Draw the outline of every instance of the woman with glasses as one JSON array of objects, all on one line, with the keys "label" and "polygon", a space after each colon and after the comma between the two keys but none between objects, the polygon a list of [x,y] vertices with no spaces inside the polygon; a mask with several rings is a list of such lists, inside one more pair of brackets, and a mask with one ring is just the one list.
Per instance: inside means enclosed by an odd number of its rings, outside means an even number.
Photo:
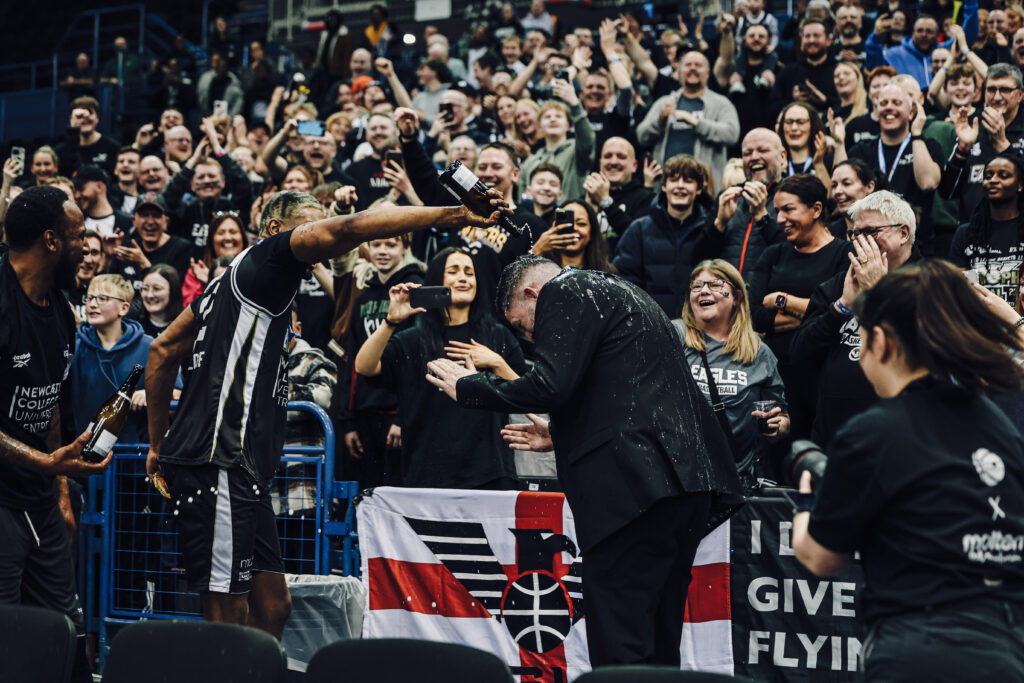
[{"label": "woman with glasses", "polygon": [[995,157],[985,165],[982,177],[983,199],[966,224],[960,226],[953,237],[948,259],[961,268],[973,271],[978,282],[1012,304],[1016,301],[1018,292],[1018,273],[1024,263],[1024,233],[1021,229],[1022,203],[1024,199],[1024,159],[1011,152]]},{"label": "woman with glasses", "polygon": [[894,271],[857,297],[853,307],[860,329],[859,363],[880,401],[849,421],[828,445],[828,463],[822,481],[814,482],[809,471],[801,474],[800,491],[818,495],[794,502],[791,544],[798,560],[817,576],[840,575],[859,551],[866,580],[857,602],[864,629],[861,667],[866,681],[1024,681],[1024,518],[1019,511],[1024,495],[1024,438],[987,395],[1021,390],[1024,370],[1014,355],[1024,351],[1017,324],[992,311],[959,271],[944,261],[929,260]]},{"label": "woman with glasses", "polygon": [[146,334],[155,338],[180,314],[183,308],[181,280],[176,269],[165,264],[157,264],[148,269],[143,279],[141,291],[142,309],[139,319]]},{"label": "woman with glasses", "polygon": [[815,173],[822,181],[827,183],[833,160],[833,153],[827,142],[827,132],[816,110],[811,106],[802,102],[792,102],[783,109],[778,118],[778,132],[787,154],[786,176]]},{"label": "woman with glasses", "polygon": [[[450,247],[440,251],[428,265],[424,286],[451,288],[448,306],[415,307],[415,291],[420,285],[405,283],[390,287],[390,306],[385,320],[362,345],[355,358],[354,368],[361,376],[378,377],[381,385],[397,391],[398,411],[402,419],[402,482],[403,486],[478,489],[514,489],[516,478],[512,453],[499,434],[507,422],[502,414],[461,408],[425,380],[427,362],[446,356],[467,363],[471,360],[478,370],[491,372],[505,379],[515,379],[527,369],[518,343],[510,331],[491,317],[489,302],[479,297],[476,270],[468,250]],[[415,319],[411,326],[402,325],[409,319]]]},{"label": "woman with glasses", "polygon": [[794,435],[804,437],[809,432],[813,401],[814,368],[806,365],[800,357],[791,357],[790,346],[794,333],[804,316],[811,294],[817,285],[848,268],[851,245],[846,241],[836,239],[828,229],[827,191],[819,179],[813,175],[801,174],[784,179],[779,185],[774,196],[778,225],[784,232],[786,242],[769,246],[762,252],[751,278],[750,295],[754,330],[765,335],[765,341],[779,360],[779,369],[786,386]]},{"label": "woman with glasses", "polygon": [[[684,344],[686,358],[698,386],[713,406],[721,400],[729,427],[730,443],[741,479],[746,487],[752,488],[758,477],[774,478],[774,468],[764,461],[765,439],[772,441],[788,436],[790,426],[784,389],[774,353],[761,340],[751,325],[750,305],[745,294],[745,283],[737,270],[724,259],[701,261],[692,272],[689,297],[685,300],[681,320],[674,321]],[[772,401],[774,405],[754,405],[760,401]]]},{"label": "woman with glasses", "polygon": [[185,276],[182,288],[183,305],[187,306],[204,291],[206,285],[212,278],[211,271],[215,261],[222,257],[232,258],[238,255],[248,244],[240,221],[238,212],[216,212],[209,228],[209,237],[203,249],[202,259],[191,259],[191,265]]}]

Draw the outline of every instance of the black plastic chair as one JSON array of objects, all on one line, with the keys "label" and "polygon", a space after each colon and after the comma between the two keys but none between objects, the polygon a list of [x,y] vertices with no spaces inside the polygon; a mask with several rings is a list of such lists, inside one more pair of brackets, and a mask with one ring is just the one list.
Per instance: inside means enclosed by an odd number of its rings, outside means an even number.
[{"label": "black plastic chair", "polygon": [[0,605],[0,623],[3,629],[3,636],[0,640],[0,681],[7,683],[33,683],[43,681],[50,683],[64,683],[69,680],[75,656],[76,642],[75,629],[70,619],[61,612],[34,607],[18,605]]},{"label": "black plastic chair", "polygon": [[685,671],[667,667],[632,665],[624,666],[604,667],[587,673],[575,679],[575,683],[753,683],[751,679],[723,674],[697,671]]},{"label": "black plastic chair", "polygon": [[478,683],[512,683],[514,679],[505,662],[493,654],[463,645],[411,639],[354,639],[335,642],[319,650],[309,663],[304,681],[308,683],[390,683],[450,683],[454,681]]},{"label": "black plastic chair", "polygon": [[286,659],[281,645],[274,637],[260,630],[241,626],[200,621],[147,621],[127,626],[113,640],[103,675],[103,683],[259,683],[283,683],[286,675]]}]

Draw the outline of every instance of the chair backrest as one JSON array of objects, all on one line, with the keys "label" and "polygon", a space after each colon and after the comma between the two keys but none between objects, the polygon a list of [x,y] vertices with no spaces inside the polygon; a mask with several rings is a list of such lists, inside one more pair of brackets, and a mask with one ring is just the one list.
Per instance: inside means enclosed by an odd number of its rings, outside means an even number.
[{"label": "chair backrest", "polygon": [[103,675],[104,683],[236,683],[282,683],[286,675],[285,654],[279,642],[266,632],[242,626],[201,621],[147,621],[127,626],[113,640]]},{"label": "chair backrest", "polygon": [[730,683],[753,682],[746,678],[722,674],[697,671],[684,671],[668,667],[633,665],[623,666],[604,667],[587,673],[575,679],[575,683]]},{"label": "chair backrest", "polygon": [[420,683],[450,683],[454,681],[471,681],[475,683],[513,683],[513,678],[506,664],[493,654],[463,645],[410,639],[353,639],[333,643],[319,650],[310,661],[304,683],[406,683],[411,680]]},{"label": "chair backrest", "polygon": [[75,629],[70,619],[62,612],[21,605],[0,605],[0,620],[4,634],[0,641],[0,681],[7,683],[26,683],[38,681],[65,683],[70,678],[76,647]]}]

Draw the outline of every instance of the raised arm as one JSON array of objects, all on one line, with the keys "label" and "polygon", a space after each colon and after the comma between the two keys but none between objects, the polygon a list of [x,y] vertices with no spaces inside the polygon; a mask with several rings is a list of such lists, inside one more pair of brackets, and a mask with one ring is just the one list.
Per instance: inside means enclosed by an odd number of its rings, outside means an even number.
[{"label": "raised arm", "polygon": [[413,104],[408,92],[395,72],[391,60],[384,58],[377,58],[374,63],[376,68],[386,79],[394,95],[397,106],[402,107],[413,108]]},{"label": "raised arm", "polygon": [[920,188],[927,191],[937,189],[942,177],[942,167],[934,161],[924,139],[920,137],[923,131],[925,116],[922,104],[917,104],[917,115],[911,125],[914,176]]},{"label": "raised arm", "polygon": [[502,214],[511,216],[512,212],[496,190],[490,190],[489,194],[494,211],[488,218],[478,216],[464,206],[450,207],[381,207],[349,215],[332,217],[306,224],[293,230],[290,237],[290,246],[293,253],[299,260],[310,264],[342,255],[365,241],[386,238],[433,227],[443,230],[457,229],[468,225],[487,227],[495,225]]},{"label": "raised arm", "polygon": [[641,73],[649,86],[653,86],[658,74],[658,69],[647,52],[636,39],[628,30],[624,15],[620,15],[616,23],[617,30],[621,32],[624,36],[623,43],[627,54],[633,61],[637,70]]}]

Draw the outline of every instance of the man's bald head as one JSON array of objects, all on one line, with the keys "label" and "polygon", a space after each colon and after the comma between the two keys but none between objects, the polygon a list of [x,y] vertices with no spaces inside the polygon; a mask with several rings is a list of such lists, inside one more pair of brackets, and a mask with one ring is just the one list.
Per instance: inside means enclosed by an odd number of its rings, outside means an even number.
[{"label": "man's bald head", "polygon": [[744,173],[748,180],[757,180],[767,185],[779,179],[786,161],[786,153],[779,135],[767,128],[756,128],[748,132],[741,144],[741,148]]}]

